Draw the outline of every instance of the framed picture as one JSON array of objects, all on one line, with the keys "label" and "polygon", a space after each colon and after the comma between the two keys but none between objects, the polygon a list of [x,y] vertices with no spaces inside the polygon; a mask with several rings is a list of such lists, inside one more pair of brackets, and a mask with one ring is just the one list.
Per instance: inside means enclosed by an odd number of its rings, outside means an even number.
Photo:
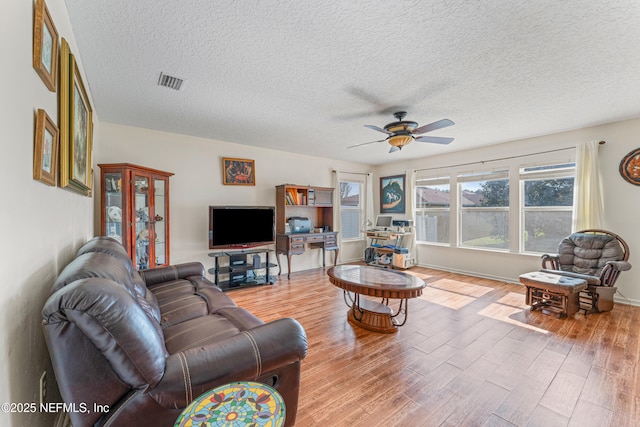
[{"label": "framed picture", "polygon": [[44,110],[38,109],[36,115],[33,169],[33,178],[51,186],[55,186],[56,184],[58,153],[58,128]]},{"label": "framed picture", "polygon": [[640,185],[640,148],[638,148],[625,155],[620,163],[619,167],[619,171],[624,180],[634,185]]},{"label": "framed picture", "polygon": [[253,160],[233,158],[222,158],[223,168],[223,185],[244,185],[255,186],[255,161]]},{"label": "framed picture", "polygon": [[406,202],[405,193],[405,175],[394,175],[396,176],[380,177],[380,213],[397,213],[404,214]]},{"label": "framed picture", "polygon": [[50,91],[55,92],[57,83],[58,71],[58,62],[59,36],[44,0],[37,0],[36,4],[33,34],[33,66],[37,73],[41,78],[46,86]]},{"label": "framed picture", "polygon": [[59,102],[60,108],[59,114],[60,118],[60,176],[59,185],[64,188],[68,188],[86,195],[90,194],[92,179],[91,173],[92,167],[92,138],[93,134],[92,111],[88,96],[73,54],[71,54],[66,41],[63,37],[61,47],[60,84]]}]

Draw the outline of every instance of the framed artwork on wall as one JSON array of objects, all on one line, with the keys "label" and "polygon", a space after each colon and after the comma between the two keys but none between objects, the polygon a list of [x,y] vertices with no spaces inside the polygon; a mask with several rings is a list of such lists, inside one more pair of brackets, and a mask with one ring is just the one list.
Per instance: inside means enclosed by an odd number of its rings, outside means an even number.
[{"label": "framed artwork on wall", "polygon": [[628,182],[635,185],[640,185],[640,148],[638,148],[625,155],[620,163],[619,167],[619,171],[622,177]]},{"label": "framed artwork on wall", "polygon": [[51,92],[55,92],[56,90],[58,76],[59,36],[44,0],[36,0],[33,34],[33,66],[37,73]]},{"label": "framed artwork on wall", "polygon": [[255,186],[255,161],[253,160],[233,158],[222,158],[223,168],[223,185],[236,185]]},{"label": "framed artwork on wall", "polygon": [[395,213],[404,214],[406,205],[405,188],[405,175],[395,175],[395,176],[380,177],[380,213]]},{"label": "framed artwork on wall", "polygon": [[56,185],[58,153],[58,128],[44,110],[39,109],[36,114],[33,169],[33,178],[44,183],[52,186]]},{"label": "framed artwork on wall", "polygon": [[59,110],[60,126],[60,178],[59,183],[60,187],[71,189],[85,195],[90,195],[92,180],[91,172],[92,168],[92,139],[93,133],[92,110],[83,81],[73,54],[71,54],[66,41],[63,37],[61,48]]}]

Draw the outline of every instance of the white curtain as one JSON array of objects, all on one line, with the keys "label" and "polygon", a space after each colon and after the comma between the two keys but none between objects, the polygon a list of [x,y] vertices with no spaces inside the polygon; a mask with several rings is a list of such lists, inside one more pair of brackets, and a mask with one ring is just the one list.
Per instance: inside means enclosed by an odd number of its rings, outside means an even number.
[{"label": "white curtain", "polygon": [[370,229],[374,222],[374,210],[373,187],[373,177],[372,173],[367,173],[366,177],[365,188],[365,212],[364,225],[363,230]]},{"label": "white curtain", "polygon": [[572,226],[573,232],[588,229],[599,229],[603,228],[604,218],[604,206],[600,181],[600,174],[598,164],[598,150],[599,144],[596,140],[578,144],[576,148],[576,178],[574,184],[574,208]]},{"label": "white curtain", "polygon": [[[333,195],[333,231],[339,231],[342,229],[341,225],[340,196],[340,182],[342,178],[340,172],[333,170],[333,186],[334,190]],[[341,233],[339,232],[337,234],[337,243],[339,248],[343,247],[342,246],[342,240]],[[341,257],[340,255],[341,251],[338,251],[336,263],[340,264]]]},{"label": "white curtain", "polygon": [[412,221],[414,225],[412,229],[413,231],[413,235],[410,239],[410,243],[409,250],[411,257],[416,263],[417,257],[415,241],[415,220],[414,215],[416,207],[416,199],[415,195],[416,181],[416,170],[410,169],[406,171],[406,178],[408,186],[405,197],[406,201],[406,219]]}]

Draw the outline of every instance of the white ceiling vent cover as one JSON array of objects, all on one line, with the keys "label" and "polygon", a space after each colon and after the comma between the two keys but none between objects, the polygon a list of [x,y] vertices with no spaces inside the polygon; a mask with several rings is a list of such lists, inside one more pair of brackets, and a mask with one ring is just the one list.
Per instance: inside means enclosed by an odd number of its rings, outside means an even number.
[{"label": "white ceiling vent cover", "polygon": [[180,90],[181,87],[184,82],[184,79],[168,75],[161,72],[159,80],[157,85],[161,86],[176,90]]}]

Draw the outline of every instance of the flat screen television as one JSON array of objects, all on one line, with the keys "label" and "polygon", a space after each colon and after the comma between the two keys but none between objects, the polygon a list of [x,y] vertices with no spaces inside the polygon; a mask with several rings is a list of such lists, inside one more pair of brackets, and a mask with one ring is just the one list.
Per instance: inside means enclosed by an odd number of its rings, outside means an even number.
[{"label": "flat screen television", "polygon": [[209,249],[240,249],[275,243],[275,207],[271,206],[209,206]]}]

